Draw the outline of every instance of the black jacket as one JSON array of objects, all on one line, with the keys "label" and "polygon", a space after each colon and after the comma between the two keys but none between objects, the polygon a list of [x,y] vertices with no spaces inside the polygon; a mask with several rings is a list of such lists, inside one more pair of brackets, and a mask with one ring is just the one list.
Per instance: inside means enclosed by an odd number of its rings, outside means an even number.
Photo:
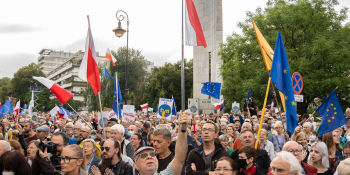
[{"label": "black jacket", "polygon": [[[271,160],[270,159],[267,152],[265,150],[261,149],[257,149],[255,160],[256,166],[256,175],[266,175],[268,172],[270,165]],[[231,158],[235,161],[238,166],[238,151],[240,150],[236,149],[231,155]],[[243,167],[238,167],[241,168]]]},{"label": "black jacket", "polygon": [[[201,146],[190,151],[190,152],[186,161],[186,167],[185,174],[188,175],[207,175],[209,174],[205,172],[205,162],[203,159],[204,150],[203,149],[203,143]],[[215,142],[215,148],[214,153],[212,157],[212,161],[211,166],[212,164],[211,170],[214,171],[216,162],[219,159],[224,156],[229,156],[227,152],[221,145],[221,144]],[[198,171],[193,171],[191,167],[191,165],[193,162],[196,166],[196,170]]]}]

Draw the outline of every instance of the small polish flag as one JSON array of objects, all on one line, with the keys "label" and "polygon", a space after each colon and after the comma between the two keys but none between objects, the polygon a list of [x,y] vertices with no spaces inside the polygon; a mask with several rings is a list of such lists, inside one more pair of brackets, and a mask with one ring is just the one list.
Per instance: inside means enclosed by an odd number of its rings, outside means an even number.
[{"label": "small polish flag", "polygon": [[149,108],[148,107],[148,103],[142,105],[140,105],[142,110]]},{"label": "small polish flag", "polygon": [[115,62],[118,61],[116,59],[110,51],[111,50],[107,49],[106,54],[106,56],[105,57],[112,62],[112,65],[115,66]]},{"label": "small polish flag", "polygon": [[13,119],[15,120],[18,115],[19,115],[20,111],[20,99],[16,104],[14,111],[14,115]]},{"label": "small polish flag", "polygon": [[66,90],[57,84],[53,82],[53,81],[43,77],[37,77],[33,76],[33,80],[34,79],[38,81],[43,84],[43,85],[49,89],[50,89],[50,91],[54,93],[54,94],[61,103],[64,104],[68,102],[74,95],[70,92]]},{"label": "small polish flag", "polygon": [[214,104],[215,108],[215,109],[219,109],[222,108],[223,102],[225,101],[222,100],[221,102],[217,103]]},{"label": "small polish flag", "polygon": [[59,109],[57,105],[52,109],[50,111],[50,115],[53,117],[57,115],[59,115]]}]

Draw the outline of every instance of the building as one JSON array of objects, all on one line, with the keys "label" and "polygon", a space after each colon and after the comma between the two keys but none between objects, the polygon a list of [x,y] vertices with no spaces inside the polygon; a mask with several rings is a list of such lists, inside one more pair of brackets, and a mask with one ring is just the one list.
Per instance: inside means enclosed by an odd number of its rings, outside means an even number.
[{"label": "building", "polygon": [[38,58],[38,64],[40,67],[40,68],[45,75],[47,75],[57,67],[67,61],[72,55],[72,53],[60,51],[54,51],[50,49],[43,49],[39,52],[40,56]]},{"label": "building", "polygon": [[[80,51],[79,51],[75,53],[70,53],[71,55],[67,60],[56,67],[51,71],[47,74],[47,78],[54,81],[54,82],[58,84],[65,89],[73,93],[74,95],[73,99],[79,101],[83,102],[85,100],[83,95],[82,93],[88,85],[87,82],[81,80],[78,76],[80,65],[84,55],[84,52]],[[98,63],[99,68],[109,67],[110,61],[103,56],[103,57],[99,56],[98,52],[96,52]],[[56,97],[51,97],[54,98]]]}]

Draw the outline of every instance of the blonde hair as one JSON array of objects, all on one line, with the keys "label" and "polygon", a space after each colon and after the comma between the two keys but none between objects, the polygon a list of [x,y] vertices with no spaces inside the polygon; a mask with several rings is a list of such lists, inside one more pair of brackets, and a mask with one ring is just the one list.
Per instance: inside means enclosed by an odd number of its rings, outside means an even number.
[{"label": "blonde hair", "polygon": [[350,174],[350,168],[349,170],[350,164],[350,158],[346,158],[348,159],[344,159],[342,162],[341,160],[336,170],[338,171],[338,175],[346,175]]},{"label": "blonde hair", "polygon": [[71,145],[66,146],[62,149],[68,149],[72,150],[77,157],[78,158],[83,160],[82,165],[81,163],[80,168],[83,168],[81,169],[86,170],[86,161],[83,155],[83,149],[79,146],[75,144],[73,144]]}]

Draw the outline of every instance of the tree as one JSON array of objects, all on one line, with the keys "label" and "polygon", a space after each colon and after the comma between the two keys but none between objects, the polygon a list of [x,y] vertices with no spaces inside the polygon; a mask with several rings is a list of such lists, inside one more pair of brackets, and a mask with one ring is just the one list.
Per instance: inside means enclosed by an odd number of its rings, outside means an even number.
[{"label": "tree", "polygon": [[[222,72],[224,83],[222,92],[225,98],[231,101],[239,101],[243,102],[247,92],[251,89],[258,105],[262,107],[269,75],[265,68],[255,34],[251,22],[252,18],[272,48],[273,49],[278,30],[280,31],[284,40],[291,72],[300,72],[303,77],[304,83],[304,88],[302,93],[304,96],[304,103],[298,103],[298,113],[302,114],[307,112],[308,106],[313,103],[315,98],[325,99],[332,90],[338,87],[337,91],[341,103],[344,107],[350,105],[350,89],[348,88],[350,83],[350,66],[349,62],[350,56],[350,25],[341,25],[346,21],[348,9],[341,9],[339,13],[335,11],[334,7],[339,3],[335,0],[270,0],[267,4],[265,11],[259,8],[254,12],[248,12],[246,20],[238,25],[242,29],[243,35],[234,34],[227,38],[227,42],[223,44],[220,53],[224,63],[222,67]],[[268,99],[272,97],[271,91]]]},{"label": "tree", "polygon": [[0,79],[0,101],[3,102],[5,101],[8,94],[8,92],[10,81],[11,79],[7,77],[4,77]]},{"label": "tree", "polygon": [[[146,86],[146,91],[144,94],[144,101],[150,103],[148,104],[154,108],[156,108],[160,98],[171,98],[173,95],[177,106],[177,109],[181,109],[181,63],[180,61],[174,64],[168,63],[161,67],[154,68],[148,82]],[[187,99],[192,97],[193,81],[193,61],[192,60],[188,61],[185,61],[185,100],[187,103]]]}]

